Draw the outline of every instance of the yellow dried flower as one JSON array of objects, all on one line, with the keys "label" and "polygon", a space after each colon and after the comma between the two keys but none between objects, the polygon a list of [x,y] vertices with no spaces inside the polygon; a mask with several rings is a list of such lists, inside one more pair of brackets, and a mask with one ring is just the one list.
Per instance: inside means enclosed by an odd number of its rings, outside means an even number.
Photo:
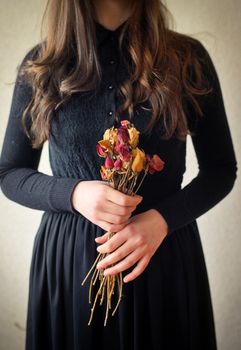
[{"label": "yellow dried flower", "polygon": [[128,129],[129,134],[130,138],[129,143],[130,144],[132,148],[134,148],[138,145],[139,141],[139,136],[140,132],[134,127],[132,127]]},{"label": "yellow dried flower", "polygon": [[109,140],[109,141],[112,145],[116,142],[117,138],[117,128],[111,127],[113,128],[106,129],[105,134],[104,132],[103,139],[105,140]]},{"label": "yellow dried flower", "polygon": [[137,147],[136,148],[132,150],[132,154],[134,158],[133,160],[132,167],[132,171],[135,172],[140,172],[145,169],[145,153]]}]

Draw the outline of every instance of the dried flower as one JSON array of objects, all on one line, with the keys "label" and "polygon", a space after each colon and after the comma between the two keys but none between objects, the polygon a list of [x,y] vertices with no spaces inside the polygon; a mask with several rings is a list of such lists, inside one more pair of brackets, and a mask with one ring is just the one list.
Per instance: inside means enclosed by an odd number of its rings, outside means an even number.
[{"label": "dried flower", "polygon": [[157,171],[161,171],[163,169],[165,162],[157,155],[155,153],[151,159],[149,155],[146,155],[147,160],[149,164],[149,173],[152,174],[156,172]]},{"label": "dried flower", "polygon": [[96,149],[99,156],[103,157],[107,157],[107,154],[108,152],[111,153],[113,152],[112,146],[109,140],[100,140],[96,146]]},{"label": "dried flower", "polygon": [[134,158],[133,159],[132,165],[132,169],[136,174],[136,172],[138,173],[145,169],[145,153],[142,151],[137,147],[132,150],[132,154]]},{"label": "dried flower", "polygon": [[130,125],[130,121],[128,120],[121,120],[120,124],[121,122],[121,126],[128,127],[126,126]]},{"label": "dried flower", "polygon": [[110,156],[107,156],[105,162],[105,167],[108,169],[112,169],[114,165],[114,163]]},{"label": "dried flower", "polygon": [[117,147],[116,148],[118,152],[119,150],[119,155],[121,160],[124,161],[129,161],[131,158],[131,153],[127,144],[121,144]]},{"label": "dried flower", "polygon": [[120,127],[117,132],[117,136],[119,141],[122,143],[126,143],[128,142],[130,137],[129,134],[128,129],[124,127]]},{"label": "dried flower", "polygon": [[108,129],[107,129],[104,134],[103,137],[104,140],[108,140],[112,145],[116,142],[117,138],[117,129],[113,127]]},{"label": "dried flower", "polygon": [[108,169],[104,166],[101,166],[101,168],[100,172],[102,180],[109,181],[113,178],[114,172],[112,170]]},{"label": "dried flower", "polygon": [[99,156],[104,157],[106,157],[107,156],[106,149],[103,149],[100,144],[97,144],[96,146],[96,150]]},{"label": "dried flower", "polygon": [[132,127],[129,129],[128,130],[130,138],[129,143],[132,148],[134,148],[138,145],[139,141],[139,135],[140,133],[136,128]]},{"label": "dried flower", "polygon": [[119,157],[118,157],[116,161],[115,160],[114,165],[117,171],[120,171],[122,167],[123,162],[122,161]]}]

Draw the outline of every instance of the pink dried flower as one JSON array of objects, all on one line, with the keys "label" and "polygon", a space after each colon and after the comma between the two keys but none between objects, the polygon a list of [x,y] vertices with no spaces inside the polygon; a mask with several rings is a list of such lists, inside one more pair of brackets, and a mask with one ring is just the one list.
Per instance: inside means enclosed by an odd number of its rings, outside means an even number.
[{"label": "pink dried flower", "polygon": [[101,146],[100,144],[97,144],[96,147],[97,154],[102,157],[106,157],[106,155],[107,155],[105,151]]},{"label": "pink dried flower", "polygon": [[107,169],[109,169],[113,168],[114,164],[114,163],[110,156],[107,156],[105,162],[105,164],[104,164]]},{"label": "pink dried flower", "polygon": [[120,144],[118,147],[118,152],[119,150],[120,157],[122,161],[127,161],[131,159],[131,153],[127,145],[128,144]]},{"label": "pink dried flower", "polygon": [[114,166],[118,172],[119,171],[120,171],[122,167],[122,160],[118,157],[116,161],[114,162]]},{"label": "pink dried flower", "polygon": [[121,120],[121,126],[125,127],[130,124],[130,121],[128,120]]},{"label": "pink dried flower", "polygon": [[129,138],[129,133],[127,129],[128,128],[122,127],[121,126],[118,130],[117,135],[119,141],[123,143],[127,143],[128,142],[130,137]]}]

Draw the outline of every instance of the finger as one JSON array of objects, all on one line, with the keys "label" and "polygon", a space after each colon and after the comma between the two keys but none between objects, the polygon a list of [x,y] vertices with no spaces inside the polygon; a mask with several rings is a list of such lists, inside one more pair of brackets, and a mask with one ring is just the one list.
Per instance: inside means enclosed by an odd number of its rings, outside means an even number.
[{"label": "finger", "polygon": [[140,203],[143,198],[144,197],[135,194],[133,195],[128,195],[123,193],[118,190],[111,187],[107,187],[106,196],[106,198],[115,203],[121,206],[136,206]]},{"label": "finger", "polygon": [[106,241],[108,237],[109,233],[108,231],[102,235],[95,238],[95,241],[98,243],[102,243]]},{"label": "finger", "polygon": [[106,268],[103,275],[116,274],[125,270],[134,265],[143,255],[143,249],[137,249],[130,254],[124,259],[119,262],[112,267]]},{"label": "finger", "polygon": [[98,218],[98,216],[97,215],[97,219],[100,219],[114,224],[118,224],[119,225],[124,223],[128,220],[130,216],[129,215],[121,216],[115,215],[111,213],[103,212],[102,212],[98,214],[102,216]]},{"label": "finger", "polygon": [[103,211],[109,213],[120,216],[125,216],[129,215],[135,210],[136,206],[137,205],[127,206],[120,206],[120,205],[113,202],[107,199],[104,204],[103,207]]},{"label": "finger", "polygon": [[102,268],[102,269],[117,262],[121,260],[133,251],[135,248],[134,244],[130,244],[130,241],[126,241],[125,243],[121,245],[118,249],[113,252],[109,254],[97,264],[97,269]]},{"label": "finger", "polygon": [[123,224],[114,224],[110,222],[99,220],[97,220],[96,223],[99,227],[100,226],[103,230],[111,232],[117,232],[122,230],[128,223],[129,222],[127,222]]},{"label": "finger", "polygon": [[97,251],[101,253],[109,253],[113,251],[125,242],[127,238],[123,230],[121,235],[119,232],[115,233],[110,239],[103,244],[99,246],[98,245]]},{"label": "finger", "polygon": [[133,270],[129,274],[125,276],[123,280],[125,283],[129,282],[133,280],[137,277],[144,271],[150,260],[150,259],[148,256],[144,256],[143,258],[138,261],[138,263]]}]

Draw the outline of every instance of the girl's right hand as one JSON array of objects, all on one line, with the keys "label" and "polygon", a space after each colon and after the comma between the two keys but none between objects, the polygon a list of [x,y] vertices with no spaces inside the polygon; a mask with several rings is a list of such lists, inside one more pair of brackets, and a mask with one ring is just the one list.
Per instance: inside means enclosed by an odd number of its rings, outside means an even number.
[{"label": "girl's right hand", "polygon": [[123,193],[111,187],[108,182],[101,180],[82,180],[74,188],[71,198],[73,208],[83,215],[92,222],[107,231],[114,232],[120,231],[127,224],[132,212],[136,209],[136,207],[141,201],[143,197],[136,194],[132,196]]}]

